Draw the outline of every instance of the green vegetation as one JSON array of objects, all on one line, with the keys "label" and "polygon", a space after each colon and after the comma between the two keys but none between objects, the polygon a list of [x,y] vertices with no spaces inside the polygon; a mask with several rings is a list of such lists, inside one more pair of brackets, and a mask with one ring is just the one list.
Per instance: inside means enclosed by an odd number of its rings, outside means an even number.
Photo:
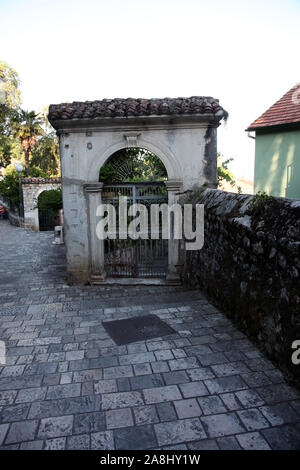
[{"label": "green vegetation", "polygon": [[266,192],[262,191],[260,191],[256,193],[251,201],[248,206],[248,210],[253,210],[254,208],[263,206],[266,203],[274,199],[273,196],[269,196]]},{"label": "green vegetation", "polygon": [[127,149],[122,149],[113,154],[105,164],[101,168],[99,177],[100,181],[107,182],[113,182],[117,183],[121,182],[138,181],[158,181],[167,179],[167,172],[161,160],[154,154],[146,150],[139,148],[125,148]]},{"label": "green vegetation", "polygon": [[6,174],[6,168],[9,171],[10,164],[17,161],[22,163],[25,167],[25,176],[30,176],[30,168],[38,167],[46,173],[46,176],[56,176],[60,174],[59,157],[59,149],[58,140],[53,129],[47,120],[47,113],[48,107],[44,107],[43,111],[40,115],[33,111],[26,111],[20,108],[20,81],[17,72],[7,64],[0,61],[0,169],[5,169],[2,173]]},{"label": "green vegetation", "polygon": [[[4,197],[8,198],[15,204],[19,204],[19,185],[18,174],[16,170],[11,166],[6,172],[6,174],[2,180],[0,180],[0,194]],[[48,175],[40,169],[36,167],[31,167],[29,170],[29,176],[34,177],[45,177]],[[21,177],[25,177],[25,171],[21,172]]]},{"label": "green vegetation", "polygon": [[38,198],[37,208],[41,209],[50,209],[54,212],[55,211],[57,211],[62,208],[62,190],[60,189],[54,189],[50,190],[47,190],[42,192]]}]

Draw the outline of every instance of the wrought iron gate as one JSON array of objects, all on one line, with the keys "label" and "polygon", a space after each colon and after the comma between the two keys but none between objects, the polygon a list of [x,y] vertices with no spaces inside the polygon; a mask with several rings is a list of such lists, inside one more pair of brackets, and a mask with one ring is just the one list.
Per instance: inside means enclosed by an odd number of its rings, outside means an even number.
[{"label": "wrought iron gate", "polygon": [[162,239],[160,226],[159,235],[159,239],[151,239],[150,235],[150,222],[148,228],[148,238],[133,240],[131,238],[121,239],[119,235],[118,209],[120,196],[126,196],[127,200],[128,206],[134,203],[142,203],[147,209],[149,223],[150,221],[150,212],[151,204],[160,204],[168,202],[168,196],[166,187],[163,182],[149,183],[148,182],[140,183],[128,183],[108,184],[104,186],[102,196],[103,202],[112,204],[116,209],[117,216],[116,239],[107,239],[104,241],[105,255],[105,268],[106,274],[110,277],[165,277],[168,265],[168,240]]}]

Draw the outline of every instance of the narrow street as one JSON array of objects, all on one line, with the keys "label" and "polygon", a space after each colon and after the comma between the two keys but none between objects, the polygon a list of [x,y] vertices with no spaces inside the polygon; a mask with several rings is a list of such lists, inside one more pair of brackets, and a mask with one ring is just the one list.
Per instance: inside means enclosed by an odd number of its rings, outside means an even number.
[{"label": "narrow street", "polygon": [[[64,246],[52,245],[53,233],[32,231],[11,226],[8,221],[0,220],[0,287],[0,340],[5,342],[7,355],[5,367],[0,365],[0,449],[168,449],[300,449],[300,393],[285,383],[281,373],[271,362],[263,357],[258,349],[197,291],[182,287],[142,286],[67,286],[66,281]],[[175,330],[174,334],[118,346],[105,329],[102,322],[147,315],[154,314]]]}]

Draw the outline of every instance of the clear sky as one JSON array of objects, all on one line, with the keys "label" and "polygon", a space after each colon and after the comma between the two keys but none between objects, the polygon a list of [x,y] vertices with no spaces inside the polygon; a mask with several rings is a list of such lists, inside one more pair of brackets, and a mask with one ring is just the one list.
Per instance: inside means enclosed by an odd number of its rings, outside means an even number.
[{"label": "clear sky", "polygon": [[218,98],[221,104],[229,113],[229,122],[218,129],[218,149],[224,156],[236,159],[231,167],[237,176],[253,179],[254,140],[248,138],[244,129],[295,84],[300,82],[300,0],[82,0],[0,0],[0,58],[17,70],[22,82],[22,106],[26,109],[41,110],[43,105],[71,101],[121,97],[168,97],[206,95]]}]

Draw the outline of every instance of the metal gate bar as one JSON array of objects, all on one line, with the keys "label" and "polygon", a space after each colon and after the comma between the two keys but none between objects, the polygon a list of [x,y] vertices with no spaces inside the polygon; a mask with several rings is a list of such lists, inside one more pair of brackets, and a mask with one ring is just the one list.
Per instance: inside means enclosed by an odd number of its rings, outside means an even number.
[{"label": "metal gate bar", "polygon": [[151,204],[160,204],[168,202],[168,196],[166,187],[163,182],[139,182],[137,183],[128,183],[108,184],[104,185],[102,196],[103,202],[113,204],[116,210],[117,218],[117,236],[115,240],[106,239],[104,244],[105,252],[105,271],[109,277],[165,277],[167,272],[168,262],[168,240],[161,239],[161,227],[159,239],[152,240],[150,237],[150,223],[149,228],[148,239],[143,239],[133,240],[129,237],[124,240],[119,238],[118,212],[119,200],[119,196],[126,196],[128,205],[135,203],[140,203],[145,205],[148,210],[148,219],[150,222],[150,212]]}]

